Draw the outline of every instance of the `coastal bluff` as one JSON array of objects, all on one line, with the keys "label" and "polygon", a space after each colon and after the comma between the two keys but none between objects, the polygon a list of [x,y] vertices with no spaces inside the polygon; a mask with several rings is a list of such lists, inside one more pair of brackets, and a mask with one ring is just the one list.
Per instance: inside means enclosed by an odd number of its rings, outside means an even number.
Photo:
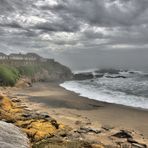
[{"label": "coastal bluff", "polygon": [[[7,76],[6,80],[15,75],[15,77],[12,83],[14,84],[14,80],[16,84],[22,77],[24,79],[22,80],[27,80],[29,83],[42,81],[47,82],[63,82],[63,81],[71,79],[73,75],[70,69],[67,67],[58,62],[53,59],[44,58],[35,53],[31,53],[23,54],[19,53],[19,54],[14,53],[9,55],[3,54],[5,53],[0,53],[0,83],[3,87],[3,85],[7,85],[4,80],[6,76]],[[8,76],[6,75],[7,73],[8,75]]]}]

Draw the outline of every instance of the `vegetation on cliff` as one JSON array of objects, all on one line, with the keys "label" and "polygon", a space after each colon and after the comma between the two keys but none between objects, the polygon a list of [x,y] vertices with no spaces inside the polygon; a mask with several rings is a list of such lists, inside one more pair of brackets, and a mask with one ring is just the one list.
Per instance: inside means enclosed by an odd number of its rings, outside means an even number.
[{"label": "vegetation on cliff", "polygon": [[4,86],[11,86],[15,85],[16,81],[19,79],[20,75],[19,70],[13,67],[12,67],[5,65],[0,65],[0,84]]},{"label": "vegetation on cliff", "polygon": [[28,78],[33,82],[42,81],[62,81],[70,79],[72,76],[71,70],[65,66],[60,64],[60,63],[53,61],[47,60],[46,62],[35,64],[18,66],[0,65],[0,85],[5,86],[14,86],[19,78],[24,77],[24,76]]},{"label": "vegetation on cliff", "polygon": [[33,77],[37,72],[41,71],[41,67],[38,65],[24,65],[26,66],[22,66],[18,67],[18,69],[21,75],[28,76],[29,77]]}]

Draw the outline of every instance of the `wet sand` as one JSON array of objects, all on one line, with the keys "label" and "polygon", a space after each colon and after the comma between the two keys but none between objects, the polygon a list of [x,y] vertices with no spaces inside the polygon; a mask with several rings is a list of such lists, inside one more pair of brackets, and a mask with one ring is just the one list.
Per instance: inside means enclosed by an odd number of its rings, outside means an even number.
[{"label": "wet sand", "polygon": [[98,127],[103,125],[112,127],[116,127],[135,130],[143,134],[145,138],[148,138],[148,110],[145,110],[118,105],[101,102],[82,97],[75,93],[64,89],[57,84],[49,83],[36,83],[31,87],[17,90],[17,89],[13,91],[13,95],[17,95],[21,98],[29,98],[28,105],[37,110],[43,111],[45,112],[49,112],[52,117],[65,124],[69,125],[73,127],[76,126],[76,123],[83,122],[86,124],[92,124]]}]

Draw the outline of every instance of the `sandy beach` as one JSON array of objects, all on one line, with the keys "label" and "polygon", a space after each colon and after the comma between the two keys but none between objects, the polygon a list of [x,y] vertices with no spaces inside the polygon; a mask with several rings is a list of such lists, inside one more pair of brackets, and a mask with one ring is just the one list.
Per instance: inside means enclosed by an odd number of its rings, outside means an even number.
[{"label": "sandy beach", "polygon": [[22,99],[24,98],[25,103],[31,107],[32,108],[38,111],[49,112],[52,117],[53,117],[60,122],[61,122],[72,127],[76,127],[79,122],[83,124],[91,124],[97,127],[102,126],[116,127],[128,129],[132,130],[137,131],[144,135],[145,138],[148,138],[148,111],[140,109],[128,107],[120,105],[111,104],[97,101],[82,97],[75,93],[70,91],[68,91],[61,87],[57,84],[53,83],[34,83],[32,87],[25,88],[21,89],[16,89],[18,88],[13,89],[9,92],[11,96],[17,96],[21,98]]}]

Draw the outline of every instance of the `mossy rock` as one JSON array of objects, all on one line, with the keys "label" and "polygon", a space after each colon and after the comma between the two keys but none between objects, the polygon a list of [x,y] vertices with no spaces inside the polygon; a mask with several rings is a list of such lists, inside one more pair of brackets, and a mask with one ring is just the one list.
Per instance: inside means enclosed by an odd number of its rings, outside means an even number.
[{"label": "mossy rock", "polygon": [[63,141],[57,138],[58,139],[54,138],[53,139],[51,138],[49,139],[47,139],[37,143],[32,146],[34,148],[92,148],[92,146],[86,142],[80,141]]}]

